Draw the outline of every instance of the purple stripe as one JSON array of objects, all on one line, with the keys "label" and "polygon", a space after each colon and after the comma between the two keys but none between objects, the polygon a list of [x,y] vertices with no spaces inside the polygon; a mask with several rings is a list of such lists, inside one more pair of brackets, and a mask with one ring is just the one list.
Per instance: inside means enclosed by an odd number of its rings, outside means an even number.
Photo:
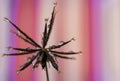
[{"label": "purple stripe", "polygon": [[[10,72],[8,79],[10,81],[16,81],[17,79],[16,78],[17,74],[16,76],[16,69],[17,71],[16,66],[16,57],[10,57],[9,62],[10,66],[9,64],[10,69],[9,67],[9,74]],[[19,1],[18,3],[19,0],[12,0],[10,3],[10,18],[9,19],[13,21],[15,24],[17,20],[17,18],[18,10],[17,12],[18,8],[19,4],[18,5]],[[8,38],[9,36],[9,46],[11,46],[15,47],[17,42],[14,40],[16,40],[16,36],[11,33],[10,32]],[[11,27],[8,28],[13,30],[15,29],[10,25],[8,26],[11,26]],[[13,50],[12,52],[14,52]]]},{"label": "purple stripe", "polygon": [[101,44],[102,46],[101,36],[102,32],[101,31],[100,20],[101,16],[100,18],[101,13],[100,15],[101,10],[100,5],[101,2],[98,0],[92,0],[91,7],[91,14],[92,18],[91,16],[92,23],[90,24],[92,24],[91,28],[93,29],[91,29],[92,35],[91,33],[92,37],[92,51],[91,49],[92,53],[92,72],[93,70],[92,74],[93,73],[92,77],[92,81],[102,81],[102,63],[101,65],[102,61],[102,48]]}]

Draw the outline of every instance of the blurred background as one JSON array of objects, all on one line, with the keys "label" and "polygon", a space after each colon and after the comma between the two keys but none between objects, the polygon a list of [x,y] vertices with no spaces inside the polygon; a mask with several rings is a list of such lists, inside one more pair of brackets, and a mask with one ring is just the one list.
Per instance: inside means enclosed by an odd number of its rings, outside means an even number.
[{"label": "blurred background", "polygon": [[[77,51],[83,51],[82,55],[75,55],[76,59],[77,60],[70,60],[58,59],[58,62],[59,68],[61,72],[59,73],[51,66],[49,66],[49,71],[50,81],[120,81],[120,25],[120,0],[0,0],[0,54],[15,52],[7,49],[8,46],[19,47],[25,47],[23,48],[31,47],[31,45],[27,44],[22,40],[17,37],[13,34],[8,31],[11,29],[16,31],[8,22],[4,21],[4,17],[8,18],[18,26],[25,32],[34,39],[35,39],[37,43],[41,44],[41,40],[42,34],[44,27],[45,22],[44,19],[47,18],[51,19],[50,18],[54,2],[57,2],[57,10],[56,8],[57,13],[54,25],[48,46],[53,44],[57,44],[61,41],[66,41],[74,37],[76,40],[67,45],[60,49],[58,50],[68,51],[72,50]],[[27,55],[26,56],[10,57],[4,57],[0,56],[0,81],[46,81],[45,71],[43,70],[42,70],[41,66],[33,71],[31,66],[26,69],[19,74],[16,73],[17,69],[18,71],[19,66],[23,65],[26,61],[26,58],[30,56]]]}]

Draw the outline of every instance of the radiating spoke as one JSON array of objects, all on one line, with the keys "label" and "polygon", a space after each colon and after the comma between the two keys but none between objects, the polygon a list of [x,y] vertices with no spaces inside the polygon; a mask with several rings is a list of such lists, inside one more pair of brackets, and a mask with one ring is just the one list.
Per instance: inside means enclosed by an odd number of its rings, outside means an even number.
[{"label": "radiating spoke", "polygon": [[76,58],[72,57],[63,56],[55,54],[53,55],[56,57],[58,57],[64,59],[74,59]]},{"label": "radiating spoke", "polygon": [[47,56],[53,67],[58,71],[58,65],[54,58],[48,53],[47,52]]},{"label": "radiating spoke", "polygon": [[49,39],[53,26],[55,18],[55,12],[56,4],[53,8],[53,11],[51,16],[50,23],[48,26],[49,27],[46,40],[46,46]]},{"label": "radiating spoke", "polygon": [[48,27],[47,23],[48,19],[45,19],[45,28],[43,34],[43,42],[42,40],[43,44],[43,47],[44,49],[47,43],[48,32],[47,27]]},{"label": "radiating spoke", "polygon": [[29,61],[20,67],[20,69],[16,72],[18,73],[26,68],[31,64],[32,64],[32,63],[36,58],[38,55],[34,56],[32,56],[30,60],[29,58]]},{"label": "radiating spoke", "polygon": [[74,51],[67,52],[55,51],[51,51],[53,50],[49,51],[56,54],[68,55],[72,55],[82,53],[81,51],[79,52],[72,52]]},{"label": "radiating spoke", "polygon": [[39,51],[41,49],[37,49],[25,48],[18,48],[12,47],[8,47],[8,49],[11,49],[20,51],[33,52]]},{"label": "radiating spoke", "polygon": [[13,25],[13,27],[14,27],[22,34],[28,39],[36,45],[36,47],[40,47],[41,49],[41,46],[39,45],[30,37],[24,32],[16,25],[7,18],[4,18]]},{"label": "radiating spoke", "polygon": [[61,44],[57,45],[53,45],[48,48],[50,49],[54,49],[59,48],[69,43],[73,40],[76,40],[73,38],[69,40],[65,42],[64,42]]},{"label": "radiating spoke", "polygon": [[26,38],[25,38],[16,32],[12,30],[9,31],[14,34],[21,39],[30,44],[36,47],[36,45],[32,42],[30,41]]},{"label": "radiating spoke", "polygon": [[14,56],[25,55],[30,54],[35,52],[19,52],[21,53],[17,52],[19,53],[13,53],[7,54],[3,54],[3,56]]}]

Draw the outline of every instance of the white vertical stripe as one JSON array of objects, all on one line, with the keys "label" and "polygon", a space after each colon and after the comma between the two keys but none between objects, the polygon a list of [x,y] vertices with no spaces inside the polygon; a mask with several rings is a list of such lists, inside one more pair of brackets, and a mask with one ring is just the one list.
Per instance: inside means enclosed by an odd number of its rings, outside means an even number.
[{"label": "white vertical stripe", "polygon": [[[10,5],[8,0],[0,0],[0,55],[3,55],[1,54],[6,53],[7,49],[6,51],[6,47],[8,46],[8,40],[7,42],[8,38],[7,40],[8,36],[7,38],[8,34],[7,31],[8,33],[7,28],[7,22],[2,21],[4,20],[4,17],[9,17],[9,5]],[[8,65],[7,67],[8,63],[7,58],[3,57],[0,56],[0,80],[3,81],[7,81],[7,77],[8,71],[7,72]]]},{"label": "white vertical stripe", "polygon": [[113,51],[114,49],[114,54],[113,59],[110,60],[114,60],[113,65],[114,66],[112,72],[113,70],[114,77],[114,81],[120,81],[120,62],[119,64],[120,60],[120,57],[119,59],[120,55],[120,3],[117,3],[119,1],[117,0],[116,1],[116,4],[113,5],[114,10],[113,11],[113,29],[114,27],[113,31],[114,33],[112,38],[110,38],[115,40],[113,41],[114,45],[113,47],[114,47]]},{"label": "white vertical stripe", "polygon": [[103,11],[102,13],[103,17],[102,15],[103,19],[101,20],[103,23],[103,44],[104,48],[102,49],[104,49],[103,53],[104,57],[103,56],[104,60],[104,69],[103,73],[104,77],[104,81],[120,81],[120,62],[119,64],[120,60],[119,58],[120,56],[120,22],[119,24],[120,20],[120,8],[119,4],[120,4],[118,0],[111,0],[106,3],[107,4],[102,5]]},{"label": "white vertical stripe", "polygon": [[[44,21],[47,17],[50,21],[52,11],[53,9],[54,4],[55,0],[42,0],[37,4],[39,4],[38,8],[37,12],[38,10],[37,18],[38,16],[37,22],[37,26],[38,26],[37,30],[38,34],[37,35],[38,39],[40,42],[38,43],[41,43],[41,40],[44,29],[45,21]],[[38,69],[38,73],[37,77],[38,75],[37,80],[40,81],[38,80],[46,81],[46,73],[44,69],[43,71],[40,65],[40,68],[41,70]],[[55,81],[54,72],[53,73],[54,69],[51,64],[49,69],[49,63],[48,65],[49,77],[50,81]],[[51,33],[52,36],[50,36],[49,44],[51,44],[49,45],[53,44],[55,39],[54,38],[54,33],[53,35],[54,32]]]},{"label": "white vertical stripe", "polygon": [[[64,34],[64,39],[67,40],[71,39],[73,37],[77,40],[73,41],[69,44],[64,47],[66,47],[65,51],[72,51],[70,50],[77,51],[81,49],[79,47],[80,43],[80,36],[79,32],[80,26],[79,21],[80,23],[79,19],[80,13],[79,14],[80,8],[80,4],[79,0],[70,0],[65,3],[67,3],[66,5],[66,9],[64,13],[66,13],[66,15],[64,19],[65,23],[64,21],[65,26],[63,27],[65,27],[64,30],[65,31]],[[72,57],[76,57],[76,60],[65,60],[65,67],[66,71],[65,69],[66,72],[64,72],[65,74],[64,81],[80,81],[80,75],[81,77],[80,70],[82,68],[78,67],[83,64],[81,63],[80,62],[78,57],[80,57],[79,55],[75,55]]]}]

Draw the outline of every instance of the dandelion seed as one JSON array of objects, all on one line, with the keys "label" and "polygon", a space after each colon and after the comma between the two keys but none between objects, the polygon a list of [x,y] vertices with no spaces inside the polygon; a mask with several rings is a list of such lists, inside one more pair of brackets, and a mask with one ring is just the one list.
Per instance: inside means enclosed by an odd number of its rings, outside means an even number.
[{"label": "dandelion seed", "polygon": [[[15,27],[18,32],[16,32],[12,30],[9,30],[18,37],[23,40],[27,43],[31,44],[34,48],[34,49],[26,47],[27,48],[17,48],[11,47],[7,48],[10,49],[18,51],[19,52],[7,54],[3,54],[3,56],[17,56],[31,54],[35,53],[33,54],[36,54],[32,56],[27,58],[27,62],[21,66],[20,67],[17,71],[17,75],[18,74],[25,69],[31,65],[33,66],[33,69],[37,68],[40,64],[44,70],[45,68],[47,79],[47,81],[49,81],[48,71],[47,66],[48,63],[52,63],[51,64],[59,73],[59,70],[58,63],[56,59],[58,58],[67,59],[76,59],[73,57],[68,57],[69,55],[73,55],[81,53],[81,51],[79,52],[67,51],[69,52],[58,51],[54,50],[60,48],[74,40],[76,39],[73,38],[67,41],[61,41],[63,42],[57,45],[52,45],[48,47],[47,46],[48,40],[49,42],[50,34],[51,34],[55,18],[56,4],[55,2],[55,7],[54,5],[50,20],[49,24],[47,24],[48,20],[49,19],[45,19],[45,27],[42,38],[42,45],[39,45],[39,44],[34,41],[36,40],[34,40],[24,32],[16,25],[11,21],[7,18],[4,19],[9,22],[12,26],[13,24],[14,29]],[[33,62],[34,60],[34,64]]]}]

